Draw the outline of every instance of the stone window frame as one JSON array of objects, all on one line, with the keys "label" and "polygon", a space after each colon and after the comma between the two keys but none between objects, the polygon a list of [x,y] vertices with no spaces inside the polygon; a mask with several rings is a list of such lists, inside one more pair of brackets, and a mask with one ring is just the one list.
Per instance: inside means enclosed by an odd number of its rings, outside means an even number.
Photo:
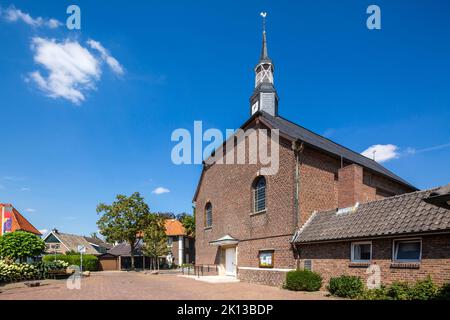
[{"label": "stone window frame", "polygon": [[[205,229],[209,229],[212,228],[213,224],[213,208],[212,204],[209,200],[205,205],[204,210],[204,227]],[[208,205],[210,209],[210,217],[208,220]]]},{"label": "stone window frame", "polygon": [[[353,241],[355,242],[351,242],[350,253],[350,261],[354,263],[369,263],[373,258],[373,246],[372,241]],[[370,246],[370,258],[367,260],[355,259],[354,254],[354,249],[356,245],[362,245],[364,244],[369,244]]]},{"label": "stone window frame", "polygon": [[[422,238],[420,237],[415,237],[413,238],[401,238],[393,239],[392,242],[392,263],[396,264],[397,263],[404,263],[409,264],[407,263],[417,264],[421,263],[422,259],[422,253],[423,249]],[[418,259],[397,259],[396,257],[398,253],[397,243],[401,243],[399,242],[419,242],[420,246],[419,257]]]},{"label": "stone window frame", "polygon": [[[251,214],[254,215],[258,214],[265,213],[267,209],[267,181],[266,177],[262,175],[258,175],[253,181],[251,185]],[[256,187],[257,183],[262,179],[264,179],[265,186],[264,187],[264,209],[258,210],[256,210]]]}]

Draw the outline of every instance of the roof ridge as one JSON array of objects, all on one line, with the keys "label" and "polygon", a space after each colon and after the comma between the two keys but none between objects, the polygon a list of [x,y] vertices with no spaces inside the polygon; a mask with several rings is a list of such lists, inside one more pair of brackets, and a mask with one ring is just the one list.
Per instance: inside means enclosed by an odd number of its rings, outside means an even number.
[{"label": "roof ridge", "polygon": [[429,189],[423,190],[412,191],[414,192],[405,193],[387,197],[380,199],[378,199],[360,204],[360,206],[366,205],[374,203],[381,202],[393,199],[402,197],[411,196],[415,194],[428,192],[436,189],[438,188],[433,188]]}]

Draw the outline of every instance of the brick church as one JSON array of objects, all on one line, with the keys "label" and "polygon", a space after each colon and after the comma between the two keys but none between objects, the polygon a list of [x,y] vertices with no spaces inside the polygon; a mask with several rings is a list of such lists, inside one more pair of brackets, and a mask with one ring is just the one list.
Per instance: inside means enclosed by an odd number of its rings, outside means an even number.
[{"label": "brick church", "polygon": [[268,54],[266,34],[264,29],[260,59],[255,68],[255,88],[250,100],[250,118],[244,122],[240,129],[279,129],[279,171],[273,175],[261,175],[262,164],[205,164],[193,199],[196,210],[196,265],[217,265],[220,274],[246,281],[274,285],[282,285],[286,272],[298,268],[305,268],[321,273],[325,283],[330,277],[345,274],[367,277],[366,270],[372,263],[380,266],[382,283],[389,283],[395,280],[414,280],[431,275],[438,284],[450,281],[450,187],[421,191],[377,162],[347,148],[286,119],[279,115],[278,96],[274,84],[274,65]]}]

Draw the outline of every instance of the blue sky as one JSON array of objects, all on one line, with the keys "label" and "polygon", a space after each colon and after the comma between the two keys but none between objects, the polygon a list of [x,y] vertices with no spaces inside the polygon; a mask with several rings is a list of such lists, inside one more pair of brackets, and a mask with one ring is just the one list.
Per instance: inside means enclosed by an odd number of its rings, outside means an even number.
[{"label": "blue sky", "polygon": [[[392,145],[384,165],[419,188],[429,188],[450,182],[450,41],[450,3],[446,1],[376,1],[381,8],[382,29],[371,31],[366,28],[366,9],[373,1],[228,1],[76,1],[82,12],[81,31],[70,31],[65,26],[67,1],[0,1],[2,16],[0,20],[0,104],[1,118],[0,201],[14,204],[37,228],[50,230],[54,226],[65,232],[88,234],[97,230],[95,206],[100,202],[111,202],[117,193],[141,192],[153,211],[191,212],[191,201],[201,170],[200,166],[175,166],[171,161],[171,132],[178,128],[192,129],[194,120],[202,120],[204,128],[238,128],[248,117],[248,99],[252,92],[254,80],[253,68],[259,56],[261,40],[260,10],[268,11],[268,30],[269,52],[275,63],[275,82],[280,98],[279,114],[360,153],[374,145]],[[88,59],[82,74],[75,73],[60,86],[61,76],[57,69],[47,69],[59,61],[55,56],[65,43],[70,43],[75,56]],[[8,19],[4,11],[13,6],[23,14]],[[171,191],[161,194],[151,193],[159,187]],[[49,19],[60,21],[63,25],[51,24]],[[71,68],[62,62],[56,67]]]}]

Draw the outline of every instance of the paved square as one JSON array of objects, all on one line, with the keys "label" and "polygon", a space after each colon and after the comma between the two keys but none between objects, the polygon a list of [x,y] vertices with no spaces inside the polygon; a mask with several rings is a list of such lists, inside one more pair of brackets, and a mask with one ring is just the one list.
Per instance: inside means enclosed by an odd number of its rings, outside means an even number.
[{"label": "paved square", "polygon": [[64,280],[50,281],[39,287],[29,288],[22,284],[0,286],[0,300],[52,300],[56,299],[71,300],[103,300],[107,299],[124,300],[185,300],[240,299],[244,300],[249,299],[315,300],[320,299],[328,299],[323,292],[306,293],[302,292],[293,292],[274,287],[252,284],[243,282],[235,283],[208,283],[172,274],[165,274],[153,275],[140,272],[96,272],[87,278],[83,278],[80,290],[68,290]]}]

